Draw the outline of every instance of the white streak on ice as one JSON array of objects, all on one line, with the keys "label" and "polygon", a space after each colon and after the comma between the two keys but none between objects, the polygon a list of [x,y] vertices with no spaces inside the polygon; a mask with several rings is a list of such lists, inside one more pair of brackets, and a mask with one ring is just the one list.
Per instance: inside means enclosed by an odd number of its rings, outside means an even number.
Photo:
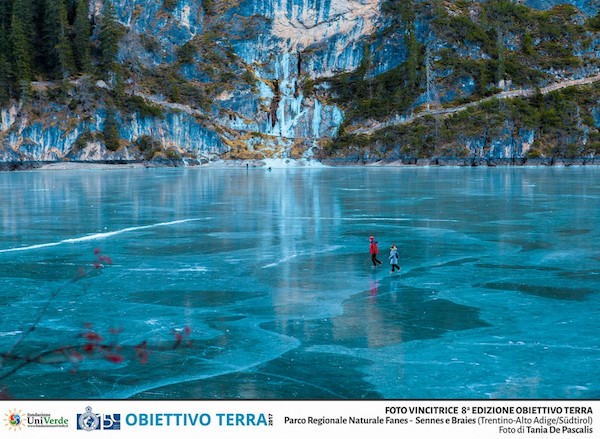
[{"label": "white streak on ice", "polygon": [[262,268],[271,268],[286,262],[298,256],[298,254],[294,254],[289,256],[288,256],[277,261],[273,263],[272,263],[262,266]]},{"label": "white streak on ice", "polygon": [[21,251],[25,251],[56,246],[64,244],[69,244],[89,241],[100,240],[124,233],[141,230],[164,226],[168,226],[178,224],[195,221],[203,220],[203,218],[192,218],[188,219],[157,223],[144,226],[130,227],[114,231],[102,233],[98,233],[75,238],[70,238],[54,242],[33,245],[6,249],[0,249],[0,253],[16,252]]},{"label": "white streak on ice", "polygon": [[299,256],[309,255],[314,253],[319,254],[333,252],[343,247],[338,245],[334,245],[332,246],[328,246],[324,249],[320,251],[314,252],[302,252],[285,257],[278,260],[272,263],[262,266],[263,269],[270,268],[277,266]]},{"label": "white streak on ice", "polygon": [[162,272],[169,273],[178,272],[176,273],[183,272],[207,272],[210,270],[206,267],[202,266],[194,266],[192,267],[187,267],[172,269],[174,268],[158,268],[154,267],[142,268],[130,268],[129,271],[138,272]]}]

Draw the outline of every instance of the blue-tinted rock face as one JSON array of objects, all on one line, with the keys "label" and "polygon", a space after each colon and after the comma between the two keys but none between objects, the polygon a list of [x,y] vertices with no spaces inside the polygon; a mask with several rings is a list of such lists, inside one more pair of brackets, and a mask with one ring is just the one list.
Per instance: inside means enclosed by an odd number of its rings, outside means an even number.
[{"label": "blue-tinted rock face", "polygon": [[[155,63],[172,62],[175,58],[176,48],[191,40],[195,36],[201,34],[203,30],[203,15],[202,2],[195,0],[179,0],[174,8],[166,11],[162,1],[132,0],[113,0],[119,22],[126,26],[131,33],[149,36],[156,40],[160,50],[152,54]],[[120,53],[121,61],[130,56],[140,56],[141,47],[130,47],[124,44]],[[136,52],[131,54],[132,50]]]},{"label": "blue-tinted rock face", "polygon": [[[301,86],[306,80],[330,77],[336,74],[353,70],[360,64],[363,54],[364,38],[375,31],[379,13],[379,1],[294,0],[272,1],[248,0],[228,12],[228,17],[263,17],[253,37],[233,42],[234,53],[252,67],[257,80],[257,94],[242,98],[233,92],[233,97],[224,104],[239,116],[219,121],[231,129],[257,132],[271,137],[272,142],[282,138],[281,156],[285,157],[289,141],[301,139],[309,146],[314,140],[335,135],[342,121],[342,111],[334,105],[323,103],[313,96],[305,96]],[[386,65],[393,66],[397,61],[397,57],[391,56],[392,61],[382,60],[381,65],[384,70]],[[260,111],[261,106],[270,110]]]},{"label": "blue-tinted rock face", "polygon": [[[313,147],[321,141],[336,136],[346,115],[330,94],[327,81],[359,68],[368,52],[370,67],[364,77],[375,78],[407,62],[408,56],[406,29],[381,9],[384,0],[247,0],[238,2],[181,0],[171,2],[140,0],[113,0],[118,21],[127,29],[120,46],[117,60],[127,66],[136,61],[140,72],[160,72],[201,90],[209,104],[201,106],[187,102],[179,108],[173,96],[166,96],[148,87],[140,89],[128,82],[131,92],[157,97],[152,104],[161,107],[164,116],[142,116],[139,111],[120,110],[117,115],[123,148],[113,153],[105,148],[101,135],[106,117],[104,102],[99,103],[91,121],[63,104],[53,104],[60,121],[47,116],[37,117],[14,102],[2,110],[0,121],[1,143],[0,160],[59,160],[63,158],[135,158],[141,155],[134,145],[138,138],[148,136],[180,154],[198,157],[216,157],[241,146],[260,157],[310,156]],[[476,71],[455,73],[452,67],[440,67],[430,75],[436,79],[450,78],[437,91],[440,103],[450,105],[476,93]],[[484,150],[495,157],[524,154],[535,138],[535,132],[508,130],[484,148],[479,146],[480,138],[465,139],[473,155]],[[572,4],[589,18],[598,12],[600,0],[526,0],[521,4],[544,10],[562,3]],[[210,43],[227,54],[229,65],[212,65],[211,53],[195,53],[190,62],[180,63],[177,51],[190,42],[198,51]],[[421,45],[431,36],[430,17],[422,13],[413,23],[416,37]],[[482,59],[480,43],[465,42],[458,55],[475,60]],[[592,44],[575,50],[574,56],[598,59],[600,43],[592,37]],[[430,45],[437,52],[457,46],[456,42],[447,42],[442,35],[434,35]],[[222,81],[223,88],[213,87],[215,70],[224,78],[228,74],[235,79],[245,73],[246,83]],[[506,50],[519,51],[523,41],[507,36],[504,41]],[[575,78],[597,73],[588,67],[576,67],[570,74]],[[409,107],[413,109],[428,102],[428,95],[420,91]],[[90,1],[90,13],[100,15],[103,1]]]},{"label": "blue-tinted rock face", "polygon": [[469,148],[472,156],[485,159],[496,158],[520,158],[526,155],[535,139],[535,135],[532,130],[520,129],[515,133],[514,127],[509,123],[503,127],[499,136],[492,139],[489,143],[483,138],[472,138],[464,139],[464,144]]},{"label": "blue-tinted rock face", "polygon": [[[52,161],[67,158],[74,160],[104,160],[109,159],[136,160],[141,158],[139,152],[127,146],[117,151],[108,151],[103,143],[101,134],[106,120],[106,111],[99,109],[93,121],[77,121],[73,115],[66,116],[76,125],[65,126],[59,123],[48,125],[38,121],[32,122],[26,119],[15,120],[6,130],[4,141],[5,150],[0,158],[9,161]],[[227,150],[217,134],[198,122],[193,116],[180,112],[170,112],[161,117],[149,117],[138,114],[123,115],[117,114],[120,138],[127,144],[132,144],[142,136],[148,136],[158,141],[167,149],[171,149],[181,155],[208,159],[217,157]],[[89,140],[77,146],[78,139],[87,134],[92,134]],[[58,112],[66,109],[55,109]]]}]

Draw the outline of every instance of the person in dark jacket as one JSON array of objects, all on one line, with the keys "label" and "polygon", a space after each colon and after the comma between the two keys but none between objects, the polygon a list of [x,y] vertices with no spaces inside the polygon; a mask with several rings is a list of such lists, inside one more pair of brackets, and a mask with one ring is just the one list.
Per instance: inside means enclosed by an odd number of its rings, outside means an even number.
[{"label": "person in dark jacket", "polygon": [[370,236],[370,250],[371,260],[373,264],[375,267],[382,264],[382,263],[377,257],[377,256],[379,252],[378,248],[377,241],[375,241],[373,236]]}]

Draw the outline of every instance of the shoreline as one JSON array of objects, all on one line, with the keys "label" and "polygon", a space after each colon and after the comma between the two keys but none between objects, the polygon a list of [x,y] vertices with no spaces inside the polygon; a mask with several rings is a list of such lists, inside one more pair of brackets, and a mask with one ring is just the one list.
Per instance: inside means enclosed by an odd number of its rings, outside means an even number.
[{"label": "shoreline", "polygon": [[265,159],[241,160],[242,159],[228,160],[203,161],[193,160],[189,161],[177,160],[143,161],[107,160],[93,161],[42,161],[0,162],[0,171],[55,170],[101,170],[124,169],[165,168],[265,168],[269,169],[280,168],[321,168],[344,167],[558,167],[581,166],[600,166],[600,159],[590,158],[551,158],[528,159],[524,158],[506,159],[461,158],[397,159],[382,159],[332,158],[319,160],[313,159],[277,159],[273,158]]}]

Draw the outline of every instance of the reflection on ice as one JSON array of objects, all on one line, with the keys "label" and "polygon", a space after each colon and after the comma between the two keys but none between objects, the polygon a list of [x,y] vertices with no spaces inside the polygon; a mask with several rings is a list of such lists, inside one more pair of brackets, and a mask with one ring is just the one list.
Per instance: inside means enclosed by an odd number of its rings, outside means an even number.
[{"label": "reflection on ice", "polygon": [[[154,398],[286,398],[595,398],[600,394],[597,360],[600,348],[596,332],[599,303],[600,258],[594,243],[600,238],[598,169],[451,169],[447,168],[283,169],[262,170],[197,168],[79,172],[46,172],[0,173],[2,205],[11,206],[0,213],[0,279],[7,296],[0,307],[0,352],[5,354],[0,369],[1,382],[17,399]],[[73,362],[90,324],[108,344],[118,346],[124,358],[85,358]],[[93,266],[96,246],[115,262],[78,278],[78,273]],[[367,239],[377,235],[383,267],[371,268]],[[391,242],[399,246],[401,274],[391,274],[387,256]],[[20,368],[20,360],[46,351],[45,362],[33,361]]]}]

